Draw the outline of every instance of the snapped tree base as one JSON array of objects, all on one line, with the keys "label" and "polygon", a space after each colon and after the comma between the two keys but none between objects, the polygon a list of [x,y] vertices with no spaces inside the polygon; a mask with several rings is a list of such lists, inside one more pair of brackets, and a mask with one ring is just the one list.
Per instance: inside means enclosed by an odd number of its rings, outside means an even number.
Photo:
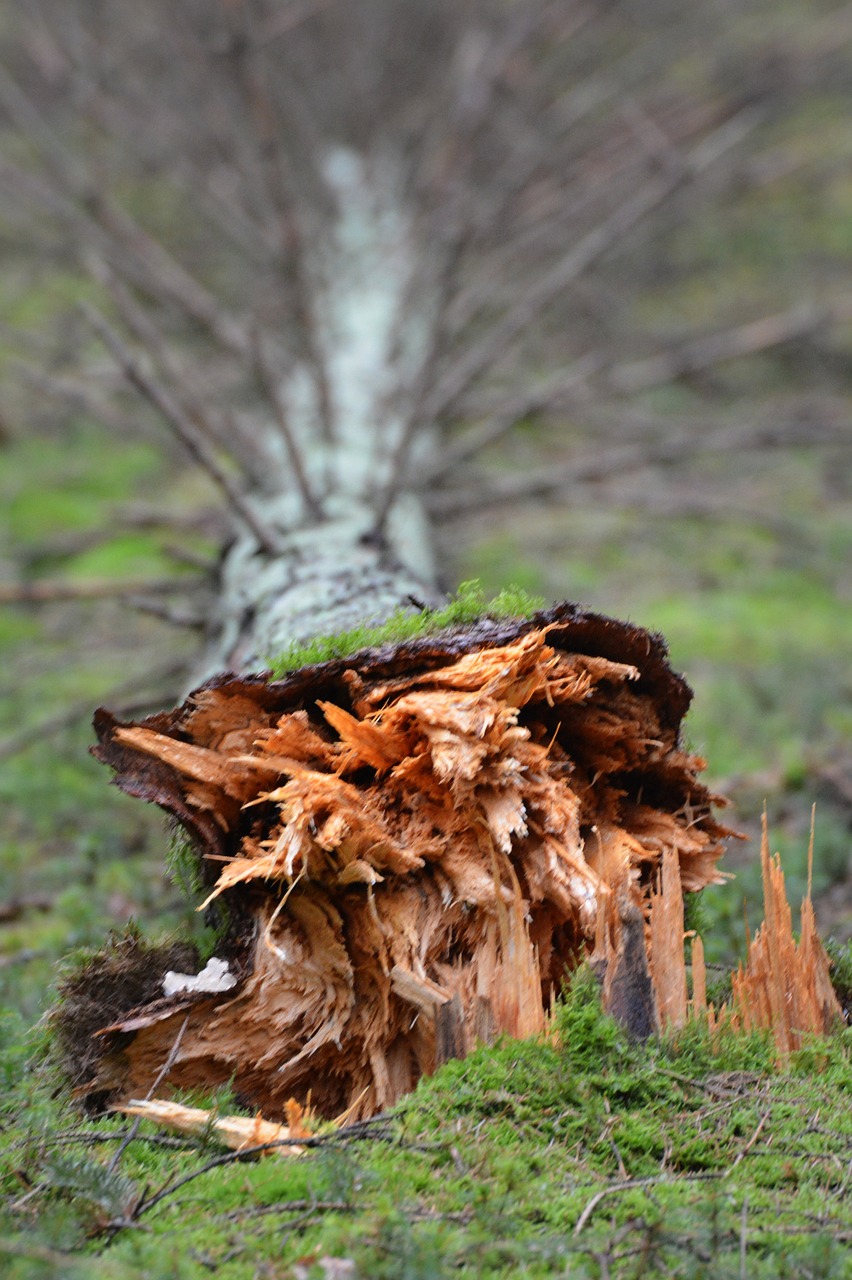
[{"label": "snapped tree base", "polygon": [[617,1013],[641,1035],[655,1027],[659,1014],[649,911],[665,852],[687,893],[721,879],[717,866],[728,831],[713,817],[714,798],[698,776],[704,762],[680,748],[680,725],[692,694],[670,667],[664,642],[642,629],[564,605],[519,621],[483,619],[474,625],[302,669],[285,678],[218,676],[191,695],[180,709],[126,725],[99,711],[97,757],[112,767],[123,790],[159,804],[185,827],[193,843],[200,881],[228,920],[218,953],[237,983],[215,993],[187,990],[121,1007],[133,963],[163,981],[162,959],[137,949],[114,960],[115,999],[108,999],[110,959],[102,956],[96,976],[104,1015],[97,1028],[74,1015],[88,991],[85,970],[66,988],[59,1027],[79,1070],[76,1087],[94,1103],[148,1095],[167,1059],[172,1087],[232,1083],[239,1096],[269,1117],[284,1116],[287,1100],[308,1101],[320,1115],[366,1117],[390,1105],[444,1060],[500,1035],[527,1036],[542,1029],[565,976],[585,955],[606,962],[605,994]]}]

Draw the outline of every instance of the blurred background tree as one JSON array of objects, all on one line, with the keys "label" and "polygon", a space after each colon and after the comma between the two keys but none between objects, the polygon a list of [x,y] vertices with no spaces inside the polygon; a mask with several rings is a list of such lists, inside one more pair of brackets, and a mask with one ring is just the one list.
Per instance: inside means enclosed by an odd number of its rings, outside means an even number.
[{"label": "blurred background tree", "polygon": [[[708,756],[711,779],[737,800],[736,823],[751,831],[765,797],[779,842],[799,848],[816,798],[818,915],[824,929],[850,933],[852,480],[849,400],[852,10],[840,4],[668,3],[322,0],[91,4],[35,0],[8,6],[0,20],[0,253],[3,257],[1,639],[8,688],[0,702],[3,894],[0,975],[29,1013],[41,1006],[55,957],[134,915],[150,932],[174,924],[187,909],[162,873],[160,820],[112,792],[86,753],[93,705],[135,713],[166,704],[230,648],[222,579],[259,545],[273,556],[293,530],[340,524],[344,537],[391,551],[426,588],[478,576],[489,593],[512,581],[549,598],[570,598],[663,632],[696,691],[690,744]],[[741,933],[742,903],[757,887],[754,851],[734,853],[735,885],[707,892],[716,960],[730,959]]]}]

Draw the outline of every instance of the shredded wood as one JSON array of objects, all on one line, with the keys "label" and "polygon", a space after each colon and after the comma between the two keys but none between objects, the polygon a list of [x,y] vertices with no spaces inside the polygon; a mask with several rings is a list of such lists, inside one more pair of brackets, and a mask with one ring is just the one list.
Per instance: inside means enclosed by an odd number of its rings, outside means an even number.
[{"label": "shredded wood", "polygon": [[[661,642],[638,629],[564,608],[532,623],[420,643],[305,670],[284,681],[223,679],[199,690],[179,712],[121,726],[101,713],[99,754],[116,768],[123,788],[161,803],[194,834],[208,886],[205,905],[224,905],[232,922],[231,969],[240,979],[232,993],[180,997],[123,1013],[101,1032],[102,1064],[93,1088],[115,1087],[142,1096],[150,1086],[181,1021],[188,1020],[169,1080],[191,1086],[233,1081],[238,1093],[269,1114],[280,1114],[288,1098],[309,1096],[325,1117],[351,1108],[354,1119],[385,1109],[442,1061],[503,1033],[522,1037],[544,1029],[552,999],[583,951],[612,962],[605,988],[634,999],[637,944],[649,993],[640,1035],[657,1025],[645,953],[654,931],[683,933],[682,921],[650,904],[663,862],[665,900],[721,879],[717,866],[726,830],[711,816],[714,798],[697,779],[704,762],[680,749],[679,728],[689,693],[667,665]],[[667,977],[656,970],[657,1001],[668,1011]],[[683,1010],[686,985],[671,998]]]}]

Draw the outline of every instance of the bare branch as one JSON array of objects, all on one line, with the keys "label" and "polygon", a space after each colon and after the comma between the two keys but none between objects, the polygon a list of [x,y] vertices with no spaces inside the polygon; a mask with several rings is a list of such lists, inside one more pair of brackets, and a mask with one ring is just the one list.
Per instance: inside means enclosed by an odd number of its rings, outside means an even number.
[{"label": "bare branch", "polygon": [[[259,52],[260,44],[249,5],[230,10],[229,20],[237,25],[228,48],[225,64],[252,125],[250,136],[257,146],[250,165],[263,191],[269,227],[268,237],[273,248],[272,265],[292,299],[294,330],[305,356],[316,391],[320,436],[328,446],[334,443],[336,431],[327,356],[316,310],[315,285],[301,223],[303,217],[311,218],[311,210],[298,209],[290,171],[291,167],[283,144],[285,137],[297,132],[305,114],[294,110],[296,103],[291,97],[289,116],[283,121],[276,117]],[[311,152],[321,151],[323,140],[312,129]]]},{"label": "bare branch", "polygon": [[829,324],[848,323],[852,318],[852,294],[823,303],[804,302],[782,312],[760,318],[726,330],[682,343],[645,359],[620,364],[610,368],[604,379],[605,385],[614,392],[629,394],[699,372],[727,360],[754,354],[808,335]]},{"label": "bare branch", "polygon": [[322,519],[322,507],[309,482],[301,449],[295,437],[278,381],[275,372],[272,368],[260,332],[256,331],[254,337],[254,368],[273,409],[275,421],[286,450],[297,486],[308,515],[315,520]]},{"label": "bare branch", "polygon": [[[104,694],[103,701],[114,707],[119,714],[130,714],[145,710],[164,696],[163,683],[170,685],[166,692],[174,696],[176,682],[184,670],[185,663],[172,660],[165,664],[112,688]],[[0,742],[0,761],[11,758],[33,746],[69,730],[92,716],[92,697],[88,696],[56,712],[34,724],[26,724]]]},{"label": "bare branch", "polygon": [[[203,325],[224,347],[244,355],[248,348],[248,335],[244,327],[229,317],[218,300],[206,290],[128,213],[114,202],[105,191],[92,187],[86,178],[72,168],[68,151],[46,123],[40,112],[7,72],[0,66],[0,102],[24,134],[32,139],[41,150],[54,184],[54,191],[18,170],[19,186],[27,176],[30,194],[40,196],[43,203],[72,221],[92,239],[92,230],[96,244],[105,233],[113,265],[130,275],[140,286],[155,290],[159,297],[178,304],[185,313]],[[135,263],[144,267],[143,275],[133,269]],[[116,247],[124,250],[116,255]]]},{"label": "bare branch", "polygon": [[423,413],[429,420],[438,420],[448,415],[471,384],[491,365],[496,364],[516,337],[536,320],[539,315],[566,288],[649,214],[669,197],[688,179],[698,176],[728,150],[737,145],[755,128],[761,117],[755,109],[750,107],[740,112],[695,147],[678,167],[671,166],[651,179],[598,226],[588,233],[535,285],[523,292],[518,301],[479,344],[470,349],[437,386]]},{"label": "bare branch", "polygon": [[105,263],[87,254],[91,273],[107,288],[114,303],[129,331],[153,362],[173,385],[174,394],[203,435],[214,445],[232,458],[249,480],[259,484],[269,477],[270,459],[259,446],[257,439],[244,431],[227,406],[211,409],[206,388],[202,387],[198,373],[191,364],[179,363],[163,335],[144,309],[136,301]]},{"label": "bare branch", "polygon": [[391,508],[407,479],[408,464],[414,439],[419,429],[434,418],[429,409],[431,390],[451,335],[448,323],[462,257],[473,236],[471,211],[466,204],[471,192],[460,179],[459,170],[464,164],[488,116],[501,74],[509,60],[530,36],[532,29],[544,19],[546,9],[520,11],[499,38],[483,48],[480,36],[472,27],[458,49],[459,74],[453,105],[451,131],[456,157],[454,180],[447,182],[450,189],[450,207],[444,216],[446,228],[441,263],[437,278],[430,330],[418,373],[413,386],[406,388],[409,404],[399,435],[392,452],[388,483],[377,507],[376,528],[383,529]]},{"label": "bare branch", "polygon": [[196,462],[207,472],[221,490],[236,513],[255,537],[262,548],[268,555],[276,555],[279,541],[273,532],[262,523],[232,477],[224,470],[202,434],[173,396],[140,365],[117,332],[97,309],[87,303],[80,303],[81,308],[91,326],[115,358],[129,384],[138,390],[159,412],[166,422],[170,425]]},{"label": "bare branch", "polygon": [[94,600],[128,596],[134,593],[165,594],[187,591],[188,583],[186,577],[163,579],[109,579],[74,582],[69,580],[44,580],[19,584],[0,584],[0,604],[39,604],[79,600]]},{"label": "bare branch", "polygon": [[756,424],[751,427],[736,426],[706,431],[697,425],[691,431],[659,440],[595,451],[564,464],[521,474],[508,474],[459,493],[448,492],[429,494],[429,507],[433,515],[441,518],[517,501],[563,495],[585,485],[655,465],[670,465],[712,454],[795,447],[813,447],[842,444],[852,445],[849,421],[817,424],[797,420],[784,424]]},{"label": "bare branch", "polygon": [[206,617],[203,611],[186,609],[136,595],[127,596],[127,605],[139,612],[165,622],[170,625],[182,629],[198,631],[203,631],[207,623]]},{"label": "bare branch", "polygon": [[672,381],[677,378],[697,373],[730,359],[753,354],[808,335],[830,324],[845,323],[852,319],[852,297],[842,296],[825,303],[802,303],[786,311],[765,317],[666,349],[654,356],[614,365],[609,363],[602,352],[591,352],[540,386],[509,401],[479,426],[467,430],[459,440],[448,444],[442,451],[436,467],[429,472],[428,483],[433,484],[509,433],[517,425],[535,413],[553,409],[561,397],[580,391],[588,393],[597,381],[611,392],[630,394]]},{"label": "bare branch", "polygon": [[558,400],[585,386],[603,365],[603,355],[593,352],[576,361],[565,370],[561,371],[542,384],[509,400],[496,412],[476,427],[469,428],[458,440],[447,444],[442,451],[435,467],[429,473],[428,483],[433,484],[481,452],[484,448],[501,440],[522,422],[535,414],[553,407]]}]

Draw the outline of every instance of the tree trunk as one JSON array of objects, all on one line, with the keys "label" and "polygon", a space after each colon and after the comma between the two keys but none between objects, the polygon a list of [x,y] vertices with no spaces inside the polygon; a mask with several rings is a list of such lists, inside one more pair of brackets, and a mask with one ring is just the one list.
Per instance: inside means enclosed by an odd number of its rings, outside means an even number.
[{"label": "tree trunk", "polygon": [[523,620],[491,617],[294,671],[279,678],[220,675],[194,692],[180,709],[128,726],[99,711],[97,756],[113,768],[122,789],[159,804],[188,830],[200,889],[220,912],[217,962],[197,979],[174,974],[174,954],[152,955],[131,942],[102,957],[65,989],[62,1032],[79,1068],[78,1087],[95,1104],[117,1095],[146,1096],[168,1058],[171,1085],[234,1083],[243,1100],[275,1117],[290,1099],[310,1102],[324,1115],[364,1116],[388,1106],[442,1061],[503,1033],[522,1036],[541,1031],[564,978],[586,952],[611,967],[612,1008],[639,1035],[658,1025],[643,928],[664,850],[674,851],[679,867],[678,894],[714,882],[724,829],[711,816],[712,797],[696,777],[703,762],[682,752],[678,735],[690,690],[669,668],[663,641],[638,628],[563,605]]},{"label": "tree trunk", "polygon": [[[275,1116],[309,1095],[324,1114],[368,1115],[392,1102],[444,1059],[500,1034],[542,1030],[563,978],[585,952],[600,963],[605,1000],[636,1034],[649,1034],[664,1008],[685,1006],[685,978],[667,979],[652,940],[682,934],[682,894],[715,881],[724,832],[679,733],[690,690],[670,668],[661,638],[565,604],[531,616],[507,616],[506,604],[444,628],[427,512],[531,494],[562,495],[580,481],[765,439],[753,426],[624,445],[618,411],[605,430],[590,416],[591,450],[526,479],[471,470],[480,453],[535,416],[575,428],[594,399],[607,408],[620,394],[789,337],[790,318],[652,356],[642,334],[636,353],[572,292],[608,255],[617,261],[601,297],[622,289],[618,252],[645,219],[721,162],[757,125],[756,110],[723,94],[695,103],[684,90],[658,95],[643,13],[636,19],[649,109],[638,104],[621,33],[607,30],[608,5],[369,1],[284,15],[277,3],[124,5],[105,33],[97,7],[47,1],[54,25],[80,57],[66,65],[58,46],[38,106],[11,77],[0,77],[2,103],[45,172],[3,162],[12,186],[77,252],[94,278],[100,306],[82,309],[121,371],[222,491],[233,520],[189,693],[181,708],[129,725],[99,711],[97,753],[127,792],[158,803],[190,834],[188,859],[221,931],[211,967],[179,947],[152,953],[129,938],[68,983],[58,1021],[79,1090],[95,1102],[163,1083],[197,1085],[233,1080],[246,1101]],[[313,639],[386,622],[409,635],[408,614],[423,620],[423,634],[268,678],[268,663]],[[143,227],[121,199],[152,174],[163,184],[166,240]],[[793,444],[816,431],[808,421],[772,429]],[[602,31],[616,72],[599,68]],[[174,24],[182,58],[160,36]]]}]

